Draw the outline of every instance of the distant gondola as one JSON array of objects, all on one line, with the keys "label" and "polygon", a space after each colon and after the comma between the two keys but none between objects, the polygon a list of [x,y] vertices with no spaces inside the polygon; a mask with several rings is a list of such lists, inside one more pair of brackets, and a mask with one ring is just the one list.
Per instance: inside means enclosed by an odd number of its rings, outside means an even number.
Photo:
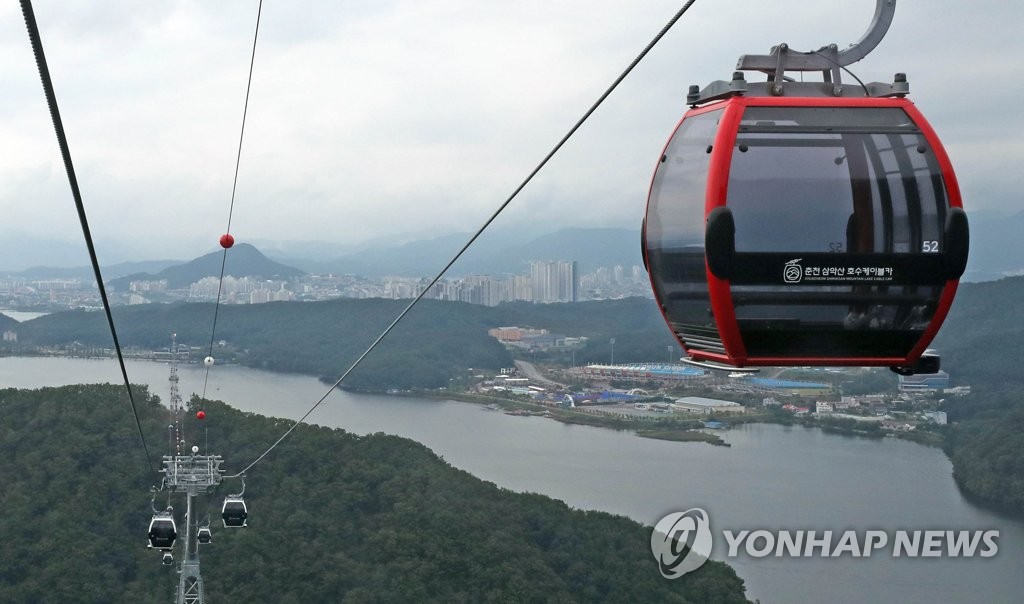
[{"label": "distant gondola", "polygon": [[203,526],[198,528],[197,533],[197,540],[199,544],[208,544],[212,542],[212,533],[211,529],[207,526]]},{"label": "distant gondola", "polygon": [[240,497],[234,496],[225,498],[222,508],[222,519],[225,527],[243,527],[247,526],[247,515],[248,511],[245,501]]},{"label": "distant gondola", "polygon": [[171,550],[177,536],[176,524],[172,515],[168,512],[164,512],[153,515],[148,530],[149,547],[167,551]]}]

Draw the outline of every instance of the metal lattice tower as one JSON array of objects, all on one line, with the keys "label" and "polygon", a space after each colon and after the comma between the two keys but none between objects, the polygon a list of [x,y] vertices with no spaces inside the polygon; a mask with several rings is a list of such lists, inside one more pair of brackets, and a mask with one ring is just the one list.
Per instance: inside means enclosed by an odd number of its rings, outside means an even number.
[{"label": "metal lattice tower", "polygon": [[208,492],[221,483],[224,471],[220,468],[223,461],[219,455],[197,455],[199,447],[192,447],[191,455],[181,454],[184,442],[183,423],[184,410],[179,390],[179,379],[177,366],[178,356],[176,334],[172,334],[172,341],[170,350],[169,399],[170,421],[169,430],[171,455],[163,456],[163,487],[174,493],[185,493],[187,501],[182,561],[179,570],[180,579],[175,600],[177,604],[204,604],[204,592],[198,550],[198,514],[193,501],[196,495]]},{"label": "metal lattice tower", "polygon": [[179,379],[177,367],[178,351],[176,341],[176,334],[172,334],[172,342],[170,350],[170,369],[169,382],[170,388],[169,405],[171,421],[169,428],[172,445],[171,449],[175,455],[181,455],[181,445],[184,439],[182,427],[182,416],[183,412],[181,396],[179,390]]},{"label": "metal lattice tower", "polygon": [[179,571],[180,577],[176,600],[177,604],[204,604],[204,598],[197,539],[198,523],[197,513],[193,504],[193,499],[197,494],[206,492],[219,485],[222,480],[224,471],[220,467],[224,460],[218,455],[192,455],[163,456],[164,486],[172,492],[185,493],[187,500],[184,547],[184,553]]}]

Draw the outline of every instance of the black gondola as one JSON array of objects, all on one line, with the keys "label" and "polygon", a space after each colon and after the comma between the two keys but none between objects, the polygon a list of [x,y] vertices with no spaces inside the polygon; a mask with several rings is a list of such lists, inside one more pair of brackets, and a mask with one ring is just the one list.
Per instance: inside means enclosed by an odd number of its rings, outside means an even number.
[{"label": "black gondola", "polygon": [[212,542],[212,533],[211,529],[207,526],[203,526],[198,528],[197,533],[197,539],[198,543],[203,544],[208,544]]},{"label": "black gondola", "polygon": [[[934,370],[917,364],[946,316],[967,261],[968,227],[951,163],[934,131],[908,99],[906,78],[899,73],[892,83],[842,87],[838,80],[842,56],[832,46],[833,58],[788,54],[784,45],[773,50],[771,66],[761,57],[741,57],[740,67],[769,72],[769,82],[748,85],[741,72],[700,92],[691,87],[690,108],[664,148],[652,181],[642,236],[643,254],[655,296],[671,329],[692,360],[718,362],[734,366],[793,365],[891,366],[902,372]],[[785,82],[783,65],[799,60],[796,71],[823,70],[825,83]]]},{"label": "black gondola", "polygon": [[148,535],[149,543],[148,547],[164,550],[166,551],[172,549],[177,535],[176,524],[173,516],[169,513],[159,513],[153,515],[149,526]]},{"label": "black gondola", "polygon": [[247,515],[248,511],[245,501],[240,497],[234,496],[225,498],[222,509],[222,519],[225,527],[243,527],[247,526]]}]

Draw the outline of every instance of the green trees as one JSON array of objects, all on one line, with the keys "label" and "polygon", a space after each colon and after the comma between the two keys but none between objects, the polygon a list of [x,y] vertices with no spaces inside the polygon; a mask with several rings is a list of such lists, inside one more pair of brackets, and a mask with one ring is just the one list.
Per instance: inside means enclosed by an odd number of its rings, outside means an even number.
[{"label": "green trees", "polygon": [[[409,302],[398,300],[339,300],[314,303],[287,302],[223,307],[219,310],[216,339],[225,340],[240,362],[251,367],[337,378],[370,344]],[[461,303],[445,303],[427,300],[415,308],[345,384],[354,388],[383,390],[389,388],[439,388],[468,367],[498,368],[511,365],[511,357],[498,342],[486,334],[496,320],[492,309]],[[179,342],[201,347],[208,346],[214,309],[212,304],[157,304],[113,308],[121,344],[152,350],[167,349],[171,332],[177,332]],[[102,313],[73,311],[51,314],[22,324],[19,335],[20,346],[65,346],[75,342],[85,346],[111,347],[111,338]]]},{"label": "green trees", "polygon": [[[518,324],[589,338],[589,343],[576,352],[577,363],[610,361],[610,339],[615,337],[615,360],[621,362],[666,359],[666,345],[672,341],[653,301],[640,298],[613,301],[541,305],[517,303],[492,308],[456,302],[422,301],[347,381],[347,387],[376,390],[443,387],[470,367],[493,370],[512,365],[512,356],[486,331],[493,327]],[[321,302],[286,302],[222,307],[218,313],[217,340],[225,340],[242,364],[257,368],[301,373],[335,379],[357,358],[407,305],[408,300],[363,300],[345,299]],[[170,332],[176,332],[180,343],[208,347],[214,305],[177,303],[114,307],[113,313],[122,345],[154,350],[168,347]],[[102,312],[70,311],[52,314],[22,324],[19,328],[19,346],[65,346],[72,343],[101,348],[111,348],[111,338]]]},{"label": "green trees", "polygon": [[955,480],[964,491],[976,499],[1020,514],[1024,507],[1024,375],[1021,369],[1024,340],[1024,323],[1021,318],[1024,295],[1024,276],[990,282],[963,285],[936,343],[943,355],[943,364],[957,384],[970,384],[973,390],[968,397],[948,397],[943,405],[951,423],[945,448],[953,463]]},{"label": "green trees", "polygon": [[971,496],[1017,514],[1024,508],[1024,406],[1019,389],[1009,390],[982,390],[964,398],[949,402],[946,407],[951,416],[961,418],[948,432],[945,448],[953,463],[953,475],[958,485]]},{"label": "green trees", "polygon": [[[248,474],[246,498],[250,511],[249,528],[225,530],[216,521],[219,499],[199,501],[199,511],[213,514],[214,543],[200,550],[208,599],[216,602],[352,602],[379,601],[468,602],[527,601],[744,602],[742,582],[725,564],[711,562],[676,582],[662,579],[648,548],[650,529],[622,517],[574,510],[544,496],[508,492],[453,468],[418,443],[387,435],[356,436],[340,430],[304,426]],[[123,391],[113,385],[52,388],[35,391],[0,390],[0,474],[6,481],[0,492],[0,561],[0,602],[167,602],[178,576],[159,563],[159,555],[145,547],[150,508],[149,488],[159,477],[146,466]],[[204,402],[210,447],[225,457],[228,470],[238,470],[278,437],[287,422],[239,412],[217,402]],[[140,390],[142,424],[150,447],[160,447],[166,436],[166,410]],[[200,433],[191,414],[185,426],[185,435]],[[228,483],[220,488],[220,496],[237,485]]]}]

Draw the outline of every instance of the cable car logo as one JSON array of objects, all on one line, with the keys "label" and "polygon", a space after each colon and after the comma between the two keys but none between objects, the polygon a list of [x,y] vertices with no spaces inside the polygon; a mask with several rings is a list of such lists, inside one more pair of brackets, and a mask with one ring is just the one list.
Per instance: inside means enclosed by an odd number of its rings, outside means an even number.
[{"label": "cable car logo", "polygon": [[803,269],[800,264],[802,259],[794,259],[789,261],[784,265],[783,278],[784,282],[793,284],[801,282],[803,275]]}]

